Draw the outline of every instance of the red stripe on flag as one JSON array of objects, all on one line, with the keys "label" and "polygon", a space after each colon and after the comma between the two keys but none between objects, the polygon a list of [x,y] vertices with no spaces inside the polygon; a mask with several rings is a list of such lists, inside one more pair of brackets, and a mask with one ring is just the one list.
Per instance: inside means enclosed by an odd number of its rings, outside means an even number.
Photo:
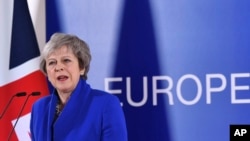
[{"label": "red stripe on flag", "polygon": [[[35,96],[30,97],[22,113],[22,115],[24,115],[30,113],[32,106],[35,101],[43,96],[47,95],[49,92],[46,78],[45,77],[42,73],[41,71],[36,71],[20,79],[1,87],[0,88],[0,113],[1,115],[4,109],[4,108],[8,102],[9,99],[14,95],[19,92],[27,92],[27,95],[35,91],[37,91],[41,92],[41,96]],[[12,120],[16,119],[27,96],[23,97],[15,97],[7,110],[5,114],[0,120],[0,140],[7,140],[8,135],[10,132],[12,127],[13,127],[11,123]],[[13,132],[12,139],[16,138],[15,140],[17,140],[17,138],[15,134]],[[23,129],[26,130],[28,129]]]}]

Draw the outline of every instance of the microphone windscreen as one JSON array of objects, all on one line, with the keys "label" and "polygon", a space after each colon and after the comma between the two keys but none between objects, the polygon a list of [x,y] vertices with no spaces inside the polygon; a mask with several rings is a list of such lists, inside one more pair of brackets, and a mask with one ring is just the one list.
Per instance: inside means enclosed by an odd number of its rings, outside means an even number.
[{"label": "microphone windscreen", "polygon": [[26,96],[26,92],[20,92],[18,93],[14,96],[21,97],[22,96]]},{"label": "microphone windscreen", "polygon": [[32,92],[31,95],[33,96],[37,96],[41,94],[40,92]]}]

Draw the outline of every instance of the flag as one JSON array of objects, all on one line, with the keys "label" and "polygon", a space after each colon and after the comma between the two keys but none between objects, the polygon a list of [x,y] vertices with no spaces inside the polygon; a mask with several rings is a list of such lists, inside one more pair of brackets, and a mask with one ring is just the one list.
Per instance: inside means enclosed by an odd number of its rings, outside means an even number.
[{"label": "flag", "polygon": [[[1,30],[0,37],[0,57],[1,55],[0,64],[0,140],[23,141],[27,141],[31,140],[29,127],[31,107],[34,102],[41,97],[48,94],[48,85],[45,77],[39,69],[40,53],[39,45],[40,46],[45,44],[45,19],[43,15],[45,15],[45,0],[39,0],[32,4],[26,0],[12,0],[8,1],[0,0],[0,22],[1,20],[0,29]],[[13,96],[20,92],[27,92],[26,96],[19,97]],[[40,96],[35,96],[29,95],[33,92],[41,92]],[[7,109],[5,108],[11,98],[12,100]],[[11,133],[13,129],[13,133]]]}]

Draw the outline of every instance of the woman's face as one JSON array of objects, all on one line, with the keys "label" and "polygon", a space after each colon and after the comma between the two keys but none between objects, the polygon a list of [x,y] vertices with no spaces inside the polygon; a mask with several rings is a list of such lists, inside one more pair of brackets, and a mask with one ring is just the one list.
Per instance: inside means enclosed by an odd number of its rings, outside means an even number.
[{"label": "woman's face", "polygon": [[71,49],[69,49],[65,46],[63,46],[61,47],[50,54],[46,60],[46,67],[48,78],[49,80],[52,84],[57,90],[59,94],[66,93],[71,93],[75,88],[80,78],[80,74],[84,74],[84,70],[80,70],[79,65],[78,59],[76,57],[73,53]]}]

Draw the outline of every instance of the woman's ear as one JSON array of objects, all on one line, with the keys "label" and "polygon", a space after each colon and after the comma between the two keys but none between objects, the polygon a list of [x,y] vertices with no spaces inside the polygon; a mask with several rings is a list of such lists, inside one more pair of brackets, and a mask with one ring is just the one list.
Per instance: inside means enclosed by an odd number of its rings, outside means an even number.
[{"label": "woman's ear", "polygon": [[83,69],[80,71],[80,75],[84,75],[85,71],[85,69]]}]

